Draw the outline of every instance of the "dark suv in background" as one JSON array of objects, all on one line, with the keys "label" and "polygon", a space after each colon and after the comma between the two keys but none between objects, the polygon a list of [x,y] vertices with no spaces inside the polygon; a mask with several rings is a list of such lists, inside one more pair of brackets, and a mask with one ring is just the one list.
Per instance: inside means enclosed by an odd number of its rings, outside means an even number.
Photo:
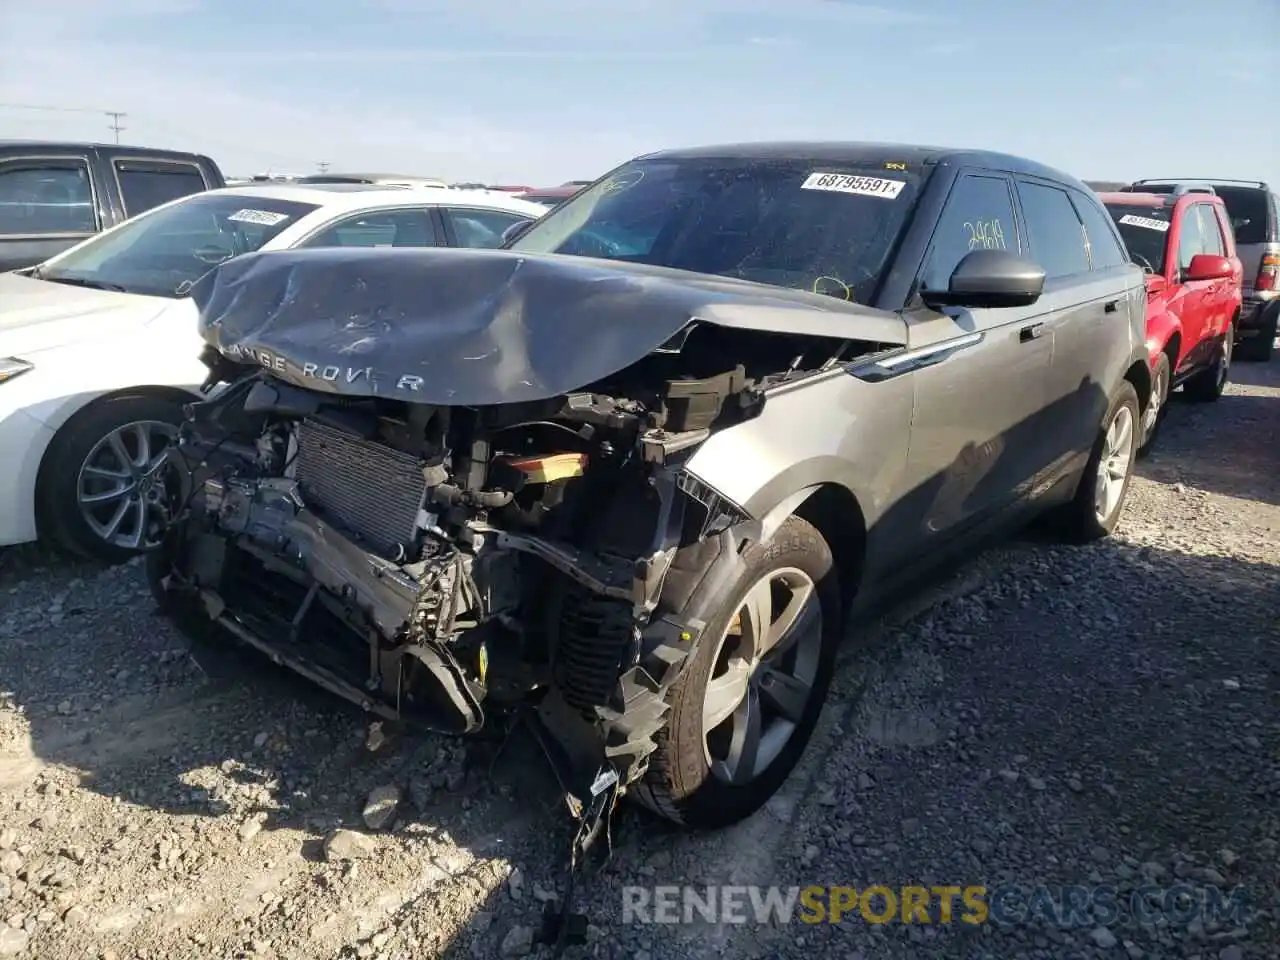
[{"label": "dark suv in background", "polygon": [[[1193,182],[1209,186],[1224,202],[1234,230],[1237,252],[1244,268],[1243,303],[1236,335],[1235,360],[1265,361],[1271,359],[1280,313],[1280,197],[1266,182],[1207,179],[1197,178]],[[1174,193],[1180,185],[1193,181],[1170,179],[1147,179],[1136,181],[1122,189],[1126,192],[1153,193]]]},{"label": "dark suv in background", "polygon": [[151,148],[85,143],[0,140],[0,273],[33,266],[129,218],[183,196],[225,186],[225,178],[215,162],[205,155]]}]

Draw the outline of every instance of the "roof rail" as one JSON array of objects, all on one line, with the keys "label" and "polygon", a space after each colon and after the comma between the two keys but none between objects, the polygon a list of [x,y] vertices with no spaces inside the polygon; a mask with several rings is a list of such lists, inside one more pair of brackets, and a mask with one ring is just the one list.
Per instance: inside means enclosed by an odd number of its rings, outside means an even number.
[{"label": "roof rail", "polygon": [[1270,189],[1266,182],[1253,180],[1240,180],[1228,178],[1214,177],[1212,178],[1150,178],[1133,181],[1129,186],[1136,186],[1148,184],[1193,182],[1243,185],[1259,187],[1263,189]]}]

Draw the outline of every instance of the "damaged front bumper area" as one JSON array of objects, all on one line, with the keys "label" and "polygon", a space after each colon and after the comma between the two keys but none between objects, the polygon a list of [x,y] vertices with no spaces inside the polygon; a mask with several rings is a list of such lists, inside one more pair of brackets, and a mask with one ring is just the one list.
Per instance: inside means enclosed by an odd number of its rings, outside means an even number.
[{"label": "damaged front bumper area", "polygon": [[616,781],[620,794],[642,774],[667,710],[662,697],[700,633],[701,624],[680,622],[655,609],[685,521],[684,507],[700,493],[675,469],[659,474],[653,551],[640,560],[603,557],[548,538],[497,528],[483,518],[472,518],[462,531],[447,535],[421,514],[421,545],[412,558],[391,559],[309,505],[296,477],[261,475],[245,468],[255,451],[194,437],[189,428],[176,449],[190,478],[188,500],[148,564],[154,590],[193,627],[211,624],[376,716],[449,735],[508,734],[519,719],[527,719],[555,768],[575,818],[588,809],[607,783]]},{"label": "damaged front bumper area", "polygon": [[[242,477],[249,452],[210,456],[210,445],[186,438],[178,444],[190,473],[188,504],[148,562],[153,589],[192,626],[212,624],[272,659],[379,717],[451,735],[510,734],[518,725],[531,731],[553,767],[576,827],[563,900],[549,905],[542,939],[562,945],[581,940],[586,918],[569,913],[575,874],[590,850],[610,849],[610,818],[627,787],[641,777],[668,710],[663,697],[700,635],[701,623],[679,623],[654,610],[676,549],[656,550],[647,560],[611,561],[545,538],[498,529],[481,520],[471,521],[463,538],[428,532],[414,561],[391,560],[309,508],[297,479],[284,476]],[[659,485],[659,542],[674,542],[696,490],[671,471]]]}]

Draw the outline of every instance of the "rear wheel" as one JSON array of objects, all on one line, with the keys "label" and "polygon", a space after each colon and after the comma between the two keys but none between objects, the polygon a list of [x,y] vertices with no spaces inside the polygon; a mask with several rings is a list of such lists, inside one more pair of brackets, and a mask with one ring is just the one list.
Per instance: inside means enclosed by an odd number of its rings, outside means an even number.
[{"label": "rear wheel", "polygon": [[1234,349],[1234,324],[1229,324],[1224,334],[1212,364],[1206,369],[1198,373],[1186,382],[1183,395],[1192,402],[1214,402],[1222,396],[1229,378],[1230,366]]},{"label": "rear wheel", "polygon": [[840,595],[830,549],[816,529],[802,519],[790,517],[770,542],[747,549],[743,572],[702,639],[694,657],[668,695],[669,725],[656,736],[658,745],[635,797],[661,815],[691,827],[713,829],[739,822],[759,809],[779,788],[797,764],[811,736],[826,697],[840,635]]},{"label": "rear wheel", "polygon": [[1271,359],[1274,351],[1274,344],[1277,334],[1277,322],[1280,318],[1280,308],[1273,308],[1262,324],[1262,328],[1257,335],[1241,341],[1235,348],[1235,355],[1238,360],[1249,362],[1266,362]]},{"label": "rear wheel", "polygon": [[1100,428],[1074,499],[1057,510],[1051,519],[1056,532],[1065,542],[1082,544],[1110,536],[1122,515],[1140,439],[1139,401],[1134,386],[1125,380],[1114,396]]},{"label": "rear wheel", "polygon": [[1151,375],[1152,385],[1148,405],[1142,416],[1141,427],[1141,444],[1138,451],[1138,456],[1145,456],[1152,448],[1165,414],[1171,375],[1171,364],[1167,354],[1161,353]]}]

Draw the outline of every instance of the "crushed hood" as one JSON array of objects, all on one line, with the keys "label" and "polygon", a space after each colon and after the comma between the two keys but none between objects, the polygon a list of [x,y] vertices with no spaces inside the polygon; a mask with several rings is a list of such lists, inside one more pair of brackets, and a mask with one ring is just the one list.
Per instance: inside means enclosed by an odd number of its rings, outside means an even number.
[{"label": "crushed hood", "polygon": [[377,396],[431,404],[484,405],[541,400],[576,389],[616,372],[644,357],[695,321],[736,328],[905,344],[904,322],[894,314],[809,293],[667,269],[584,258],[494,250],[420,249],[322,249],[267,252],[241,256],[208,273],[190,292],[200,314],[200,334],[227,357],[259,363],[280,378],[308,388],[355,396]]},{"label": "crushed hood", "polygon": [[69,343],[115,335],[145,324],[172,302],[162,298],[93,289],[34,279],[14,273],[0,274],[0,356],[19,355],[57,347]]}]

